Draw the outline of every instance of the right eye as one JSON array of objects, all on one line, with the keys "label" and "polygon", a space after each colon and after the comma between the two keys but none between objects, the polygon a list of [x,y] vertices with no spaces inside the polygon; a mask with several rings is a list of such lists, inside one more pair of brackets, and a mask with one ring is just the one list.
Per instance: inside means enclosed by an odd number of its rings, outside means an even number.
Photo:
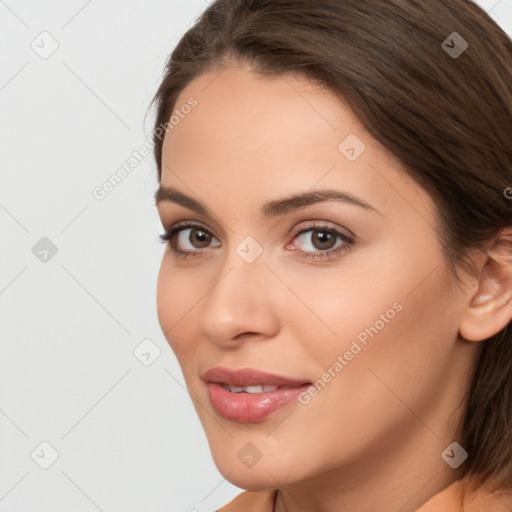
[{"label": "right eye", "polygon": [[[217,240],[210,231],[200,224],[192,223],[175,225],[167,230],[164,234],[160,236],[162,243],[168,242],[171,249],[177,256],[184,257],[191,255],[197,256],[203,253],[207,247],[211,244],[212,240]],[[220,242],[216,242],[215,246],[220,246]]]}]

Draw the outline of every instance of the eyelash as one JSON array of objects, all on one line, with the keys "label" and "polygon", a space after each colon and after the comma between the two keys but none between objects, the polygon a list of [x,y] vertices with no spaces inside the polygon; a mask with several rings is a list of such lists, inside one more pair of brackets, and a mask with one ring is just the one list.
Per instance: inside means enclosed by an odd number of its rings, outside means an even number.
[{"label": "eyelash", "polygon": [[[302,252],[301,257],[308,259],[319,260],[323,260],[330,259],[338,255],[351,249],[354,243],[353,239],[334,228],[314,222],[310,225],[302,228],[296,231],[293,235],[292,241],[300,235],[309,231],[326,232],[334,235],[345,243],[338,248],[324,251],[297,251]],[[173,226],[158,237],[163,244],[168,242],[171,249],[177,257],[182,258],[195,257],[199,257],[208,249],[188,250],[182,250],[177,248],[175,241],[175,237],[183,230],[190,228],[198,228],[213,236],[213,234],[204,226],[200,224],[191,222],[186,222]]]}]

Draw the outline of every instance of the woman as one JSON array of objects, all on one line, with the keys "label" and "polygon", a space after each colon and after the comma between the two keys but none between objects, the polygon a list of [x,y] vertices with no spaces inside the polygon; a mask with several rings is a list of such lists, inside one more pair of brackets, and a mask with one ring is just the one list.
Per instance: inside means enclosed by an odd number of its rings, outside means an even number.
[{"label": "woman", "polygon": [[512,307],[512,188],[512,44],[510,38],[473,2],[464,0],[219,0],[212,3],[173,51],[156,95],[155,154],[161,184],[155,196],[167,246],[159,273],[157,302],[160,325],[177,357],[219,471],[233,484],[245,490],[221,511],[348,511],[353,512],[508,511],[512,509]]}]

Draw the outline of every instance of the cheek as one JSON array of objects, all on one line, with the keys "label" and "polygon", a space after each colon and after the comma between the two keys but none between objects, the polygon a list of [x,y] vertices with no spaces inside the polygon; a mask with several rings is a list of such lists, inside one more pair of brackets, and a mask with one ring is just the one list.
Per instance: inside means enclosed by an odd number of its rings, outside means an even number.
[{"label": "cheek", "polygon": [[204,283],[192,281],[190,277],[170,263],[167,253],[163,258],[158,276],[157,287],[157,314],[161,329],[182,370],[187,388],[192,388],[194,384],[190,379],[195,374],[201,336],[197,330],[198,323],[194,318],[199,301],[206,291]]},{"label": "cheek", "polygon": [[[197,339],[197,336],[187,335],[187,329],[191,328],[196,324],[189,322],[193,315],[194,305],[198,303],[203,292],[201,290],[203,285],[199,284],[197,286],[190,282],[190,278],[185,276],[185,272],[181,272],[175,266],[171,264],[169,255],[166,253],[163,257],[158,276],[157,287],[157,316],[163,333],[179,360],[185,347],[191,347],[191,340]],[[189,340],[185,345],[184,340]]]},{"label": "cheek", "polygon": [[163,333],[167,338],[167,333],[171,330],[173,325],[176,321],[176,295],[172,293],[173,285],[172,280],[172,274],[169,267],[166,263],[166,255],[164,255],[161,264],[158,276],[157,285],[157,315]]},{"label": "cheek", "polygon": [[[292,327],[294,333],[293,337],[308,353],[310,361],[314,361],[316,372],[329,368],[338,356],[351,349],[355,352],[369,346],[373,340],[383,339],[390,330],[390,326],[401,322],[406,301],[404,290],[409,291],[407,275],[393,280],[380,277],[388,271],[376,265],[371,268],[358,268],[354,265],[344,265],[338,269],[313,269],[308,272],[294,273],[287,272],[285,280],[296,296],[281,300],[279,308],[285,322]],[[349,358],[355,359],[352,354],[347,354]],[[353,343],[359,344],[360,349]]]},{"label": "cheek", "polygon": [[[397,422],[413,420],[404,402],[421,416],[429,414],[433,400],[449,374],[448,364],[457,335],[456,315],[451,306],[447,283],[448,275],[439,269],[415,289],[418,281],[417,272],[403,273],[394,280],[382,279],[361,293],[347,281],[345,291],[339,293],[334,304],[325,301],[321,306],[326,315],[322,318],[335,330],[336,336],[325,334],[318,343],[310,343],[311,336],[304,338],[310,355],[316,362],[317,378],[321,380],[319,394],[311,400],[311,418],[327,410],[331,411],[331,421],[324,425],[326,429],[342,429],[348,438],[363,440],[366,434],[370,438],[384,431],[392,431]],[[360,430],[361,425],[370,425],[368,432]],[[371,300],[367,300],[367,292],[370,288],[372,292]]]},{"label": "cheek", "polygon": [[[422,348],[416,343],[424,338],[427,345],[444,343],[443,339],[452,338],[456,335],[454,318],[450,309],[451,300],[448,268],[434,240],[418,240],[422,242],[395,237],[394,247],[381,246],[368,251],[361,251],[341,262],[339,268],[313,269],[309,272],[293,273],[287,272],[287,282],[301,300],[292,300],[286,308],[298,339],[302,339],[317,362],[321,362],[323,367],[330,365],[337,356],[351,349],[371,354],[380,346],[390,353]],[[357,359],[347,353],[348,358]]]}]

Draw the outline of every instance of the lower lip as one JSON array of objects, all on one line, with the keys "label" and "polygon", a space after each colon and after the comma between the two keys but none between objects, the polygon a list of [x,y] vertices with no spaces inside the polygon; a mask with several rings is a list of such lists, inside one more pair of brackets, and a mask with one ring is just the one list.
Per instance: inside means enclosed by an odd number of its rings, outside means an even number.
[{"label": "lower lip", "polygon": [[247,393],[243,392],[237,393],[231,392],[222,385],[218,383],[208,383],[209,396],[213,406],[217,413],[226,419],[242,423],[253,423],[262,421],[276,411],[296,400],[299,395],[309,387],[308,384],[287,389],[280,389],[271,392],[253,393]]}]

